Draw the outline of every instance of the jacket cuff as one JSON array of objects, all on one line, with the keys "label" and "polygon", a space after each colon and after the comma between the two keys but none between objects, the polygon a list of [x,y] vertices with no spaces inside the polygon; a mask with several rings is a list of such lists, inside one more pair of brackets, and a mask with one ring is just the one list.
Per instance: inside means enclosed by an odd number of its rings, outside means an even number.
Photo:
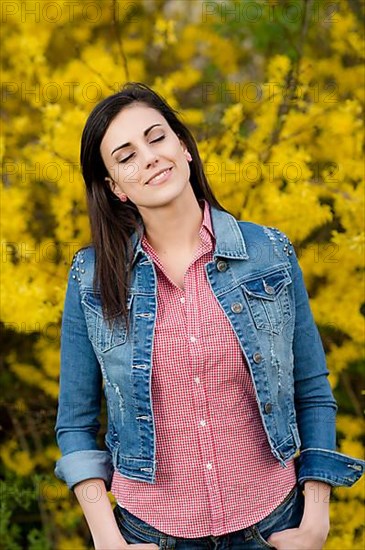
[{"label": "jacket cuff", "polygon": [[309,448],[300,452],[299,456],[295,458],[297,471],[297,479],[299,484],[303,484],[306,480],[313,480],[322,481],[332,486],[345,486],[350,487],[362,476],[365,470],[365,461],[339,452],[323,449]]},{"label": "jacket cuff", "polygon": [[67,486],[71,489],[78,483],[87,479],[96,478],[102,478],[105,482],[107,491],[110,490],[112,478],[114,470],[112,463],[111,456],[107,451],[95,450],[85,450],[81,451],[75,451],[61,457],[56,463],[54,471],[56,477],[66,482]]}]

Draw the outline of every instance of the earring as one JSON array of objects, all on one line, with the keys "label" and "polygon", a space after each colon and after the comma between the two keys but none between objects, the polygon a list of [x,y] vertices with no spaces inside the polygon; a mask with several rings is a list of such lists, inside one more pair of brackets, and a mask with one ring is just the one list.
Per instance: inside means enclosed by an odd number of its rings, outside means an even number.
[{"label": "earring", "polygon": [[188,161],[188,162],[192,161],[192,157],[189,151],[187,150],[184,152],[186,157]]},{"label": "earring", "polygon": [[128,198],[127,196],[123,194],[124,195],[120,195],[119,197],[120,201],[125,202],[129,199]]}]

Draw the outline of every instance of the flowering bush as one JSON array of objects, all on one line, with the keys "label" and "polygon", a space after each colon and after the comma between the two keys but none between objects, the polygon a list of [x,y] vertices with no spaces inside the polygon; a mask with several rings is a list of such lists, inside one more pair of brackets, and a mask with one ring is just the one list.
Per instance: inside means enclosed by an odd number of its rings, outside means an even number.
[{"label": "flowering bush", "polygon": [[[160,0],[35,1],[3,0],[2,94],[4,130],[1,145],[3,181],[2,192],[2,286],[1,337],[4,351],[3,394],[1,405],[5,420],[0,453],[2,458],[4,509],[1,535],[10,548],[84,548],[90,543],[80,509],[63,485],[51,477],[58,453],[52,432],[55,419],[59,366],[59,332],[68,267],[74,252],[90,240],[83,183],[78,166],[80,136],[86,117],[97,101],[119,89],[127,80],[144,81],[165,97],[194,132],[212,186],[222,204],[238,218],[281,228],[294,243],[304,274],[314,315],[326,350],[331,382],[339,405],[338,446],[340,451],[362,457],[361,366],[364,360],[364,200],[363,163],[364,53],[361,20],[363,4],[355,1],[334,2],[270,0],[251,2],[219,2]],[[362,480],[350,489],[333,489],[331,512],[332,526],[326,549],[362,549]],[[31,526],[22,519],[24,506],[33,512]]]}]

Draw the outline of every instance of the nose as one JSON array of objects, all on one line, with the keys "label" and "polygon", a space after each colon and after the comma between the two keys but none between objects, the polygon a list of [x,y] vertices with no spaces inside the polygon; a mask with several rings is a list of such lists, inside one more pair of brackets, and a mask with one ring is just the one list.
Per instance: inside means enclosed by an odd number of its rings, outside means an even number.
[{"label": "nose", "polygon": [[156,153],[152,148],[147,145],[146,144],[140,152],[141,156],[142,166],[146,168],[149,168],[150,166],[155,164],[158,159],[158,155]]}]

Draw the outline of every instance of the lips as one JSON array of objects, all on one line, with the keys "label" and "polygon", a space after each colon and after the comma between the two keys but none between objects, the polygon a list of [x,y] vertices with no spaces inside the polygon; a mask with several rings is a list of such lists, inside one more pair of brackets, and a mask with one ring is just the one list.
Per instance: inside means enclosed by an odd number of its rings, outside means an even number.
[{"label": "lips", "polygon": [[161,181],[167,173],[171,171],[172,167],[170,167],[168,168],[162,169],[160,170],[149,179],[145,184],[145,185],[149,184],[158,183],[160,179]]}]

